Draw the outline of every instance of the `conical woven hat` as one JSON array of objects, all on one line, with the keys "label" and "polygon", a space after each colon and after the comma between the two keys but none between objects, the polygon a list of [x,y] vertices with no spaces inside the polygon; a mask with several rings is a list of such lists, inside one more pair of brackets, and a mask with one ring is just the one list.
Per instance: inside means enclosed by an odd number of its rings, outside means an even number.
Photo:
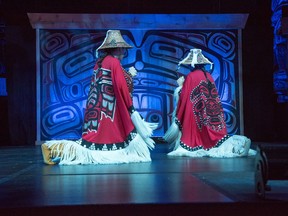
[{"label": "conical woven hat", "polygon": [[178,65],[185,64],[191,64],[192,67],[196,66],[194,65],[197,64],[210,64],[212,66],[213,63],[208,60],[202,53],[202,50],[200,49],[190,49],[190,51],[187,57],[180,61]]},{"label": "conical woven hat", "polygon": [[119,30],[108,30],[106,34],[106,36],[103,42],[97,50],[105,49],[110,48],[131,48],[134,46],[129,45],[123,38]]}]

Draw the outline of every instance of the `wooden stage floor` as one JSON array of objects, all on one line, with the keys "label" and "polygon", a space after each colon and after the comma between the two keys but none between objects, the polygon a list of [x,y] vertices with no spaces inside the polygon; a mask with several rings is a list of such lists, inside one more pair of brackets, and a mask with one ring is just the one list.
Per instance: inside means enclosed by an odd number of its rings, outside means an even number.
[{"label": "wooden stage floor", "polygon": [[166,144],[157,144],[155,149],[152,153],[152,163],[141,163],[113,165],[95,165],[51,166],[43,164],[40,146],[12,147],[0,147],[0,215],[70,215],[78,215],[82,216],[91,215],[221,215],[288,215],[288,181],[270,181],[271,191],[266,193],[266,200],[261,200],[254,193],[254,157],[226,159],[206,158],[167,157],[168,149]]}]

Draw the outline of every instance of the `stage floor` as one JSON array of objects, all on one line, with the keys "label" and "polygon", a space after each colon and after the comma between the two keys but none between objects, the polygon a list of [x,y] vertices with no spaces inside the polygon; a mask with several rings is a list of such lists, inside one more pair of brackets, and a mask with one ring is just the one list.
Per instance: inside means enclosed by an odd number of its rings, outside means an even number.
[{"label": "stage floor", "polygon": [[[237,214],[246,215],[288,215],[288,180],[277,180],[269,181],[272,190],[266,193],[266,200],[261,200],[254,193],[254,157],[221,159],[216,158],[167,157],[168,148],[167,144],[157,144],[155,149],[152,153],[152,162],[142,163],[111,165],[84,165],[62,166],[57,165],[51,166],[43,164],[40,146],[18,147],[0,147],[0,215],[23,215],[27,213],[31,215],[96,215],[100,214],[117,215],[223,215]],[[257,142],[252,145],[257,147]]]}]

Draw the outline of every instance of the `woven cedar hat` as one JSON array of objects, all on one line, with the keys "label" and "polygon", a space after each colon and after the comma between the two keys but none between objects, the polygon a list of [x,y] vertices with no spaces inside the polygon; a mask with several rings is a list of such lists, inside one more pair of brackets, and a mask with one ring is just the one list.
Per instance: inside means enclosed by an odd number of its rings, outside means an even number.
[{"label": "woven cedar hat", "polygon": [[210,64],[212,68],[212,64],[214,64],[208,60],[202,53],[202,50],[200,49],[190,49],[188,56],[178,63],[179,67],[181,64],[191,64],[192,67],[196,66],[194,65],[197,64]]},{"label": "woven cedar hat", "polygon": [[131,48],[134,46],[129,45],[123,38],[119,30],[108,30],[106,34],[106,36],[103,42],[97,50],[97,51],[102,49],[115,48]]}]

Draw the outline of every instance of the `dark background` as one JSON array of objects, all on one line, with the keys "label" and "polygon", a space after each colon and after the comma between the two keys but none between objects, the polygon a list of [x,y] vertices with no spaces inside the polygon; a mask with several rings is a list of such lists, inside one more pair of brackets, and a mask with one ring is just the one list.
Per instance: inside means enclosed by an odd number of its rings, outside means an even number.
[{"label": "dark background", "polygon": [[4,146],[25,145],[35,145],[36,135],[36,49],[36,32],[30,25],[27,12],[48,13],[148,13],[154,14],[179,13],[197,14],[218,13],[248,13],[249,17],[245,28],[242,33],[243,67],[243,94],[244,116],[244,132],[252,141],[263,142],[288,142],[288,136],[288,111],[287,104],[277,104],[277,97],[273,90],[273,73],[274,69],[273,50],[273,29],[271,25],[271,1],[267,0],[177,0],[133,0],[64,0],[0,0],[0,6],[1,22],[6,26],[0,36],[5,39],[2,47],[3,61],[7,71],[1,77],[7,77],[7,88],[8,96],[0,96],[0,145]]}]

